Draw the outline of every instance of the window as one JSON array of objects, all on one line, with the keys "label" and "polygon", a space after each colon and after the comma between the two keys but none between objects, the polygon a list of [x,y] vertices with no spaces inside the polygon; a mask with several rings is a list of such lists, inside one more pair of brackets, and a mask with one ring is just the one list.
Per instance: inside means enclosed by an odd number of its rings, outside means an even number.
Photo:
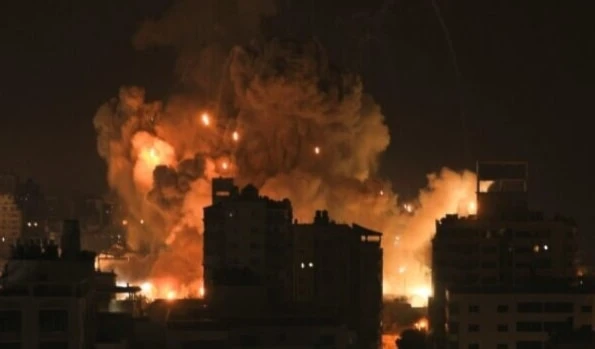
[{"label": "window", "polygon": [[518,341],[516,344],[516,349],[542,349],[542,343],[539,341]]},{"label": "window", "polygon": [[545,307],[544,311],[550,313],[572,313],[574,309],[573,304],[569,302],[555,302],[551,303],[546,303],[544,309]]},{"label": "window", "polygon": [[478,313],[480,308],[479,307],[478,305],[470,305],[469,308],[469,312],[472,313]]},{"label": "window", "polygon": [[591,306],[582,306],[581,308],[581,312],[584,313],[592,313],[593,307]]},{"label": "window", "polygon": [[497,312],[500,313],[504,313],[508,312],[509,308],[508,305],[498,305],[497,308]]},{"label": "window", "polygon": [[0,333],[20,333],[22,330],[22,315],[21,311],[15,310],[10,311],[0,311]]},{"label": "window", "polygon": [[469,324],[468,328],[468,332],[479,332],[479,325],[477,324]]},{"label": "window", "polygon": [[68,312],[65,310],[41,310],[39,313],[39,331],[43,333],[44,332],[66,332],[68,328]]},{"label": "window", "polygon": [[516,327],[517,332],[542,332],[542,323],[540,322],[517,322]]},{"label": "window", "polygon": [[522,302],[517,304],[517,312],[522,313],[541,313],[542,311],[542,304],[537,302]]},{"label": "window", "polygon": [[544,322],[543,325],[543,331],[547,332],[551,332],[558,331],[567,327],[568,323],[563,321],[561,322]]},{"label": "window", "polygon": [[498,324],[497,327],[497,331],[500,332],[508,332],[508,325],[506,324]]}]

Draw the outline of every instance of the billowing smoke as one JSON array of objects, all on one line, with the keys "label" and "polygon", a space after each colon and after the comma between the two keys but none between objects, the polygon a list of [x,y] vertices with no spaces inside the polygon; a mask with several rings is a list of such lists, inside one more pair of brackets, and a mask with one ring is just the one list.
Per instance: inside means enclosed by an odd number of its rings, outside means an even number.
[{"label": "billowing smoke", "polygon": [[[333,220],[356,223],[384,233],[386,292],[424,294],[428,289],[426,250],[437,219],[448,213],[466,213],[468,203],[474,199],[474,174],[458,173],[445,169],[429,178],[428,188],[422,190],[417,202],[403,206],[387,182],[375,178],[379,157],[389,144],[389,133],[379,106],[363,90],[363,85],[358,76],[344,72],[331,64],[323,47],[316,41],[299,42],[279,40],[257,41],[239,46],[257,35],[257,18],[275,12],[270,2],[263,0],[249,6],[250,1],[180,1],[163,19],[146,23],[135,38],[137,46],[172,45],[180,51],[179,72],[188,84],[186,91],[169,97],[166,102],[146,102],[143,88],[122,86],[119,97],[101,106],[95,117],[99,154],[108,162],[108,182],[126,204],[130,216],[145,224],[129,225],[129,244],[132,249],[151,251],[146,261],[130,265],[137,277],[168,281],[168,287],[194,287],[201,278],[202,244],[202,208],[210,204],[210,180],[217,176],[234,176],[240,185],[254,184],[266,195],[276,199],[289,198],[295,210],[294,215],[299,221],[311,221],[315,210],[328,209]],[[209,66],[222,51],[226,53],[216,69]],[[253,12],[235,12],[233,4],[248,8]],[[214,70],[222,72],[218,77],[208,76]],[[224,18],[215,26],[211,21]],[[139,264],[148,268],[140,272]],[[401,282],[406,273],[407,283]]]}]

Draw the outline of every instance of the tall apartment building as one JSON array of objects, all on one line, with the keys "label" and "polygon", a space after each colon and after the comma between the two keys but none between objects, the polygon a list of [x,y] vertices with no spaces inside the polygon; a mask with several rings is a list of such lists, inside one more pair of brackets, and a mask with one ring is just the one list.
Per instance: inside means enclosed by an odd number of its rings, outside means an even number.
[{"label": "tall apartment building", "polygon": [[263,286],[269,299],[282,302],[289,300],[291,285],[291,256],[288,252],[291,241],[292,207],[288,200],[276,201],[260,196],[256,188],[249,185],[240,191],[234,184],[233,179],[219,178],[213,180],[213,205],[204,209],[204,276],[207,295],[216,295],[218,287],[232,284],[259,285]]},{"label": "tall apartment building", "polygon": [[303,303],[313,303],[338,315],[357,334],[358,348],[379,348],[382,299],[382,261],[381,234],[356,225],[338,224],[330,220],[328,211],[317,211],[312,224],[295,224],[293,228],[294,232],[293,242],[294,252],[294,289],[296,301]]},{"label": "tall apartment building", "polygon": [[436,233],[432,243],[432,276],[434,288],[434,296],[430,303],[430,325],[437,342],[446,342],[446,292],[453,287],[491,288],[496,287],[512,287],[554,278],[567,285],[577,276],[577,255],[576,226],[572,221],[558,217],[550,219],[544,217],[542,213],[531,211],[528,206],[528,164],[520,162],[479,162],[477,168],[477,215],[466,217],[449,215],[436,223]]},{"label": "tall apartment building", "polygon": [[[382,296],[382,261],[381,234],[356,225],[338,224],[331,221],[326,211],[317,211],[313,224],[292,223],[293,216],[291,203],[287,200],[275,201],[260,196],[254,186],[248,186],[240,191],[233,183],[232,179],[221,178],[213,180],[213,205],[204,209],[205,224],[204,241],[204,272],[207,295],[214,297],[227,285],[265,285],[268,303],[298,305],[305,309],[316,309],[326,314],[331,314],[356,333],[356,348],[377,348],[380,340],[380,319]],[[244,299],[248,298],[249,292],[243,292]]]}]

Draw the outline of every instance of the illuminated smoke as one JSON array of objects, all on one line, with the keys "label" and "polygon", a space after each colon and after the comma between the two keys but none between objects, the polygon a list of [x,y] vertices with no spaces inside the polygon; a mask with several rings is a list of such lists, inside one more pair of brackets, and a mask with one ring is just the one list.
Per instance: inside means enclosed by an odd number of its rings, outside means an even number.
[{"label": "illuminated smoke", "polygon": [[[166,103],[145,101],[144,89],[136,87],[122,87],[118,98],[108,102],[97,111],[94,122],[98,135],[98,151],[108,164],[108,181],[129,210],[129,221],[145,220],[145,225],[126,224],[132,249],[152,251],[145,259],[131,262],[121,273],[129,280],[150,280],[154,293],[166,298],[206,293],[201,284],[203,208],[211,203],[210,179],[219,176],[235,176],[239,185],[254,184],[266,195],[277,199],[290,198],[299,221],[311,221],[315,210],[328,209],[331,217],[339,222],[356,223],[384,233],[384,267],[386,292],[405,293],[421,298],[430,294],[427,248],[437,219],[448,213],[468,214],[467,209],[474,199],[475,179],[471,172],[458,173],[445,169],[429,178],[428,188],[423,189],[416,203],[399,203],[391,185],[375,178],[379,157],[389,144],[389,133],[379,106],[366,94],[358,76],[340,71],[331,65],[324,49],[317,41],[300,42],[276,40],[232,47],[254,36],[245,26],[255,25],[257,15],[274,13],[269,2],[261,0],[256,7],[247,6],[251,1],[238,1],[251,12],[232,14],[216,26],[211,15],[234,1],[180,1],[162,20],[146,22],[135,38],[136,46],[171,45],[179,50],[178,71],[183,79],[198,88],[169,97]],[[214,57],[213,42],[218,52],[225,52],[220,62],[220,76],[212,77]]]}]

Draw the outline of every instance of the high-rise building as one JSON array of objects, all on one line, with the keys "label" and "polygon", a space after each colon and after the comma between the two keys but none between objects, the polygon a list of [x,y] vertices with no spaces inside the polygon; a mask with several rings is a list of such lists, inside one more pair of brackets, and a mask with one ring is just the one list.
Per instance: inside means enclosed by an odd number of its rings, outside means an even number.
[{"label": "high-rise building", "polygon": [[[250,185],[240,191],[234,184],[232,179],[220,178],[213,181],[213,205],[204,209],[205,224],[204,241],[204,273],[206,293],[211,299],[216,298],[231,287],[262,285],[266,292],[266,302],[270,305],[288,304],[299,305],[303,309],[316,309],[337,319],[355,333],[358,348],[377,348],[380,344],[380,333],[382,294],[382,261],[381,234],[356,225],[338,224],[330,220],[327,211],[317,211],[313,224],[292,223],[293,216],[291,203],[287,200],[276,201],[260,196],[256,188]],[[243,289],[241,302],[247,302],[254,293]]]},{"label": "high-rise building", "polygon": [[313,303],[336,314],[352,329],[357,333],[358,348],[375,348],[379,347],[382,299],[382,261],[381,234],[356,225],[339,224],[330,220],[328,211],[317,211],[312,224],[294,224],[294,289],[296,302],[305,303]]},{"label": "high-rise building", "polygon": [[275,201],[265,197],[261,197],[255,187],[248,185],[240,192],[231,179],[219,178],[213,180],[213,205],[204,209],[204,272],[205,286],[208,295],[217,295],[217,287],[232,284],[260,285],[264,287],[270,300],[283,301],[289,293],[291,280],[290,260],[291,256],[287,253],[291,239],[292,209],[289,200]]},{"label": "high-rise building", "polygon": [[430,302],[430,325],[435,337],[440,341],[445,341],[446,317],[446,294],[449,289],[455,287],[489,288],[498,287],[513,287],[546,279],[556,279],[568,284],[577,276],[578,263],[577,256],[576,225],[570,220],[559,217],[547,218],[541,213],[531,211],[528,206],[528,164],[523,162],[480,162],[477,166],[477,211],[475,215],[464,217],[453,215],[447,216],[436,223],[436,233],[432,242],[432,278],[434,289],[434,295]]}]

